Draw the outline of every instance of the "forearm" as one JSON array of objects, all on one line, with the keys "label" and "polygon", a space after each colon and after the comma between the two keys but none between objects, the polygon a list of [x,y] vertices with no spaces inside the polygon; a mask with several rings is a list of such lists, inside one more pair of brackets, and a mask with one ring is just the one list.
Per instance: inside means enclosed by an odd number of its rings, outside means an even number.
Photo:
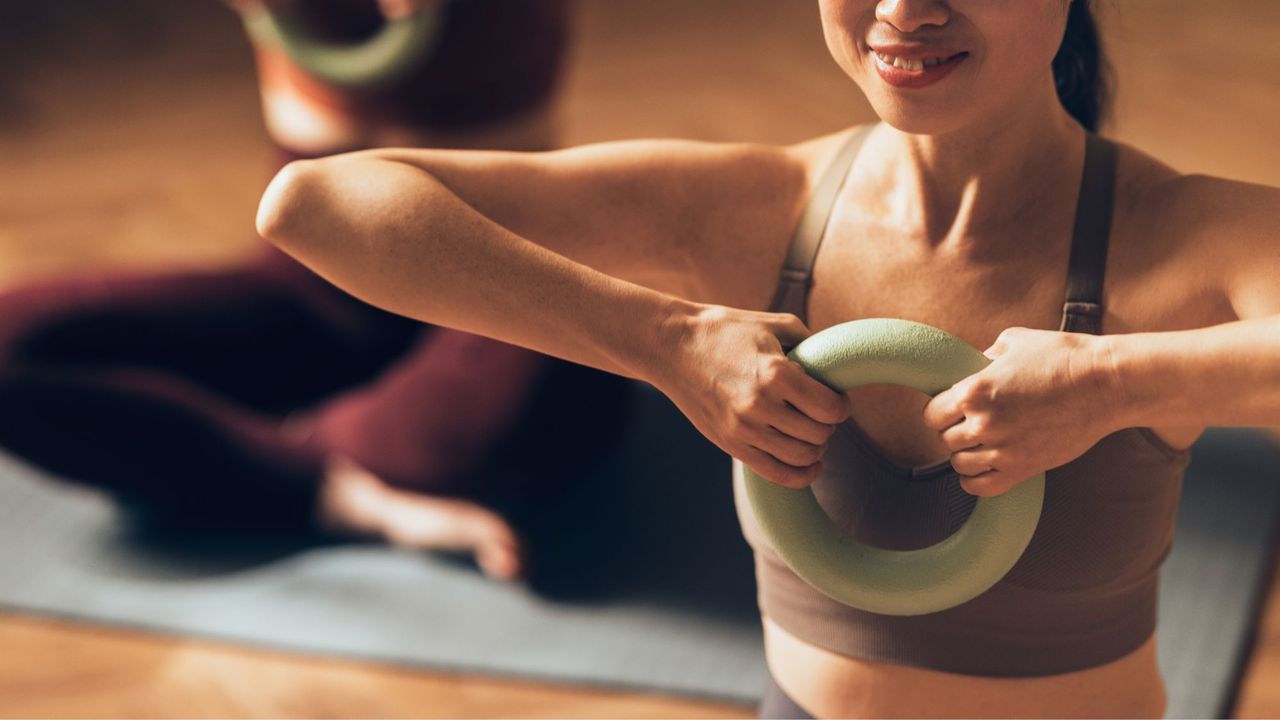
[{"label": "forearm", "polygon": [[258,220],[262,235],[341,288],[377,306],[430,323],[476,333],[625,376],[649,379],[670,318],[689,304],[679,299],[596,271],[524,239],[484,217],[424,171],[398,163],[369,159],[344,159],[291,165],[274,180],[263,198]]},{"label": "forearm", "polygon": [[1280,426],[1280,315],[1185,331],[1116,335],[1099,338],[1108,360],[1110,377],[1118,403],[1117,422],[1127,426]]}]

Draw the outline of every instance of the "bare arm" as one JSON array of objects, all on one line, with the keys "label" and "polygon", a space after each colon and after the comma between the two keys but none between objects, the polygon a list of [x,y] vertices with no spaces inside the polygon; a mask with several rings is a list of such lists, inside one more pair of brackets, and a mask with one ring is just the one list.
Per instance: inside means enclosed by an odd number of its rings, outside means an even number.
[{"label": "bare arm", "polygon": [[349,158],[324,165],[294,163],[270,184],[259,211],[259,232],[330,281],[377,306],[421,320],[495,338],[630,377],[644,377],[646,349],[659,345],[662,320],[675,310],[676,299],[570,261],[534,243],[526,242],[461,202],[430,175],[408,165],[371,158]]},{"label": "bare arm", "polygon": [[378,306],[425,321],[480,334],[652,383],[669,396],[707,438],[769,479],[796,487],[814,480],[833,425],[848,417],[844,398],[808,376],[781,352],[782,342],[797,342],[809,333],[796,317],[736,307],[763,307],[772,291],[789,235],[807,191],[806,169],[782,153],[684,143],[633,143],[540,154],[427,151],[375,151],[291,164],[270,184],[257,217],[260,233],[335,284]]},{"label": "bare arm", "polygon": [[[743,307],[762,307],[767,302],[790,234],[806,197],[807,185],[801,162],[772,148],[663,140],[644,140],[598,144],[544,153],[402,149],[382,149],[353,153],[345,158],[390,161],[418,170],[440,183],[437,188],[513,234],[601,272],[699,302],[717,302]],[[397,201],[417,202],[413,189],[403,188]],[[764,287],[754,295],[738,289],[753,282]]]},{"label": "bare arm", "polygon": [[[645,377],[647,363],[670,339],[662,328],[673,315],[695,313],[694,300],[737,303],[733,291],[716,293],[708,276],[730,277],[744,265],[766,266],[774,260],[752,250],[751,233],[783,231],[791,218],[759,202],[778,163],[756,151],[688,143],[650,141],[596,146],[552,153],[378,150],[291,164],[271,183],[260,206],[258,224],[263,236],[290,252],[330,281],[377,306],[424,321],[481,334],[631,377]],[[729,254],[724,241],[741,242],[741,265],[706,271],[716,255]]]},{"label": "bare arm", "polygon": [[1123,390],[1125,426],[1175,425],[1280,426],[1280,189],[1204,177],[1182,178],[1170,206],[1186,208],[1180,214],[1212,261],[1205,269],[1237,320],[1194,330],[1107,336],[1105,342],[1117,386]]}]

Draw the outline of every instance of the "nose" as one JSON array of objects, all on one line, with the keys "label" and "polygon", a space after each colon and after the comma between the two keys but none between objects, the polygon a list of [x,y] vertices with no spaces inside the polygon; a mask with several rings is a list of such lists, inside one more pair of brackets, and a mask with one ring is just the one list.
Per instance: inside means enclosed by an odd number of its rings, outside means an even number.
[{"label": "nose", "polygon": [[950,17],[950,9],[945,1],[939,0],[880,0],[876,6],[876,20],[890,24],[903,33],[912,33],[923,27],[931,25],[944,26]]}]

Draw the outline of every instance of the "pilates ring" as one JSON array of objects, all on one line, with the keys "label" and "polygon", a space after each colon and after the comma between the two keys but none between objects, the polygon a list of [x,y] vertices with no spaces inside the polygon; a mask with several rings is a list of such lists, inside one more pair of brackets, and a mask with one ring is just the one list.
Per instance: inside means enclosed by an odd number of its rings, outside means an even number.
[{"label": "pilates ring", "polygon": [[316,38],[294,17],[259,2],[242,10],[242,20],[254,44],[278,47],[292,60],[309,74],[327,84],[352,89],[371,88],[394,81],[434,51],[442,26],[442,10],[432,3],[405,17],[387,21],[375,35],[358,44],[336,44]]},{"label": "pilates ring", "polygon": [[[901,616],[927,614],[953,607],[982,594],[1008,573],[1027,547],[1039,521],[1044,497],[1043,473],[996,497],[979,498],[967,522],[947,539],[927,548],[902,551],[883,549],[861,543],[839,529],[820,506],[811,488],[794,490],[766,481],[744,465],[745,488],[759,525],[775,550],[796,574],[819,591],[844,604],[875,613]],[[808,337],[787,355],[815,378],[839,392],[864,384],[884,383],[908,386],[933,396],[986,366],[990,361],[978,351],[954,335],[925,324],[895,319],[866,319],[842,323]]]}]

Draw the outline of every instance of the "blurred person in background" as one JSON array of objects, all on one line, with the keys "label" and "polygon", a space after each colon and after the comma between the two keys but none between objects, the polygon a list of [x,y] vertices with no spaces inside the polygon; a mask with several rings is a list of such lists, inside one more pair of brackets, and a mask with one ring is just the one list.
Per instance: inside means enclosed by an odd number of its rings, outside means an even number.
[{"label": "blurred person in background", "polygon": [[[619,377],[476,335],[428,325],[380,310],[334,288],[265,243],[254,258],[233,268],[192,272],[136,272],[54,279],[0,293],[0,448],[63,478],[101,488],[162,522],[222,529],[271,528],[376,538],[405,547],[472,553],[483,572],[503,580],[526,574],[529,551],[508,510],[554,497],[600,462],[621,435],[631,385]],[[272,12],[285,13],[319,39],[337,44],[360,43],[392,20],[425,10],[438,12],[438,34],[414,64],[390,80],[361,87],[339,86],[310,75],[277,46],[254,43],[265,124],[277,152],[272,171],[291,160],[384,145],[534,150],[553,146],[552,104],[568,41],[568,0],[270,0]],[[262,11],[255,0],[227,0],[238,13]]]}]

